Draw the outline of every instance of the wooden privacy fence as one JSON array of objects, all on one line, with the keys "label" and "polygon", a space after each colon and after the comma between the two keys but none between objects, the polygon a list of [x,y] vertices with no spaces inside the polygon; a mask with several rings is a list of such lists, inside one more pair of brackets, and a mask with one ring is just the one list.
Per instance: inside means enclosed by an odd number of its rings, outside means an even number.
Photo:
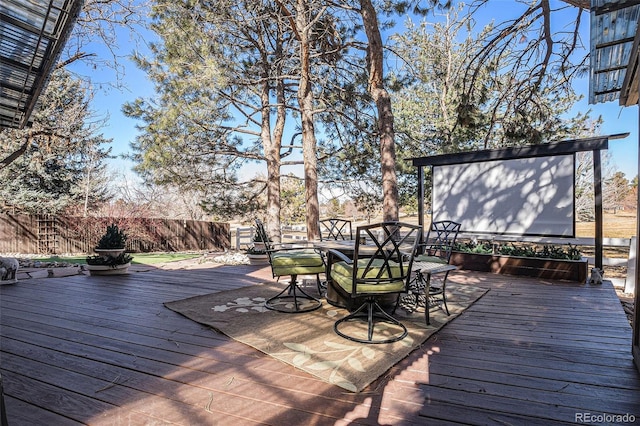
[{"label": "wooden privacy fence", "polygon": [[0,214],[0,253],[47,254],[82,253],[91,253],[109,224],[116,223],[128,235],[127,250],[133,252],[213,250],[227,250],[230,246],[230,229],[228,223],[187,220],[136,218],[109,218],[58,216],[17,215]]}]

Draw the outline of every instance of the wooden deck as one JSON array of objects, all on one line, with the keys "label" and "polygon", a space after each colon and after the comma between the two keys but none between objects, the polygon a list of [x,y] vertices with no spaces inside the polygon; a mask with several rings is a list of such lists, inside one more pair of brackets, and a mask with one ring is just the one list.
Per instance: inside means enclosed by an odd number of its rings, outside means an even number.
[{"label": "wooden deck", "polygon": [[482,274],[454,273],[451,280],[492,288],[484,297],[361,394],[353,394],[319,380],[164,308],[162,302],[249,285],[271,279],[268,270],[251,267],[219,267],[206,269],[138,272],[125,277],[95,277],[79,276],[25,280],[16,285],[0,287],[0,364],[10,425],[134,424],[248,425],[381,424],[569,424],[581,419],[576,415],[634,414],[636,424],[640,422],[640,376],[633,366],[631,355],[631,329],[609,282],[600,287]]}]

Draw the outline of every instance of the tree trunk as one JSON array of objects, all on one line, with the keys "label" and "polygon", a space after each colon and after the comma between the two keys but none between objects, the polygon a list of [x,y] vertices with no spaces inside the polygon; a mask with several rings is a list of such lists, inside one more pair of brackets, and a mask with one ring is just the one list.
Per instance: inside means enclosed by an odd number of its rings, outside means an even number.
[{"label": "tree trunk", "polygon": [[280,154],[282,137],[284,129],[285,114],[280,110],[284,108],[283,96],[284,90],[281,80],[276,83],[276,95],[279,100],[276,119],[276,123],[274,128],[273,137],[271,135],[271,126],[270,113],[271,109],[270,98],[270,86],[267,78],[264,78],[264,83],[261,94],[262,112],[261,138],[264,150],[267,168],[267,194],[266,217],[266,230],[268,235],[278,244],[281,240],[281,225],[280,221],[281,199],[280,171],[281,165],[281,159]]},{"label": "tree trunk", "polygon": [[398,220],[399,216],[398,197],[398,188],[396,170],[396,158],[394,136],[394,119],[390,96],[384,86],[383,53],[383,46],[376,12],[370,0],[360,0],[361,12],[363,23],[368,40],[368,51],[369,91],[376,104],[378,115],[378,128],[380,136],[380,146],[383,198],[383,220],[388,221]]},{"label": "tree trunk", "polygon": [[304,166],[305,188],[305,199],[307,238],[310,241],[320,238],[318,226],[319,214],[317,163],[317,142],[315,134],[313,104],[314,99],[311,84],[310,43],[309,36],[310,28],[306,18],[307,14],[306,0],[297,0],[296,25],[298,30],[300,46],[300,80],[298,90],[298,100],[301,112],[301,122]]}]

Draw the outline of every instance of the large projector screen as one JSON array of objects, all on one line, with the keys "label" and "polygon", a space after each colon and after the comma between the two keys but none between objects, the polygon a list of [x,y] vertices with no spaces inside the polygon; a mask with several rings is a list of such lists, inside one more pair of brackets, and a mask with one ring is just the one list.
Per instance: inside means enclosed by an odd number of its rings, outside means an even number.
[{"label": "large projector screen", "polygon": [[568,237],[575,237],[574,206],[574,154],[568,155],[502,160],[439,166],[433,166],[432,221],[449,220],[461,223],[461,232],[485,234]]}]

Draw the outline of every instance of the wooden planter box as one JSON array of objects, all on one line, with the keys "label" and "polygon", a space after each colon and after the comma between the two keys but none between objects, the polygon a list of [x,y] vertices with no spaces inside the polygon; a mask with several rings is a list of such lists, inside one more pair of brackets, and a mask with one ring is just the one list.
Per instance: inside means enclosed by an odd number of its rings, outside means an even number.
[{"label": "wooden planter box", "polygon": [[460,269],[511,275],[519,275],[549,279],[566,280],[581,282],[586,282],[588,275],[588,262],[586,259],[580,260],[568,260],[516,257],[501,255],[481,254],[457,252],[453,252],[451,256],[451,264],[459,267]]}]

